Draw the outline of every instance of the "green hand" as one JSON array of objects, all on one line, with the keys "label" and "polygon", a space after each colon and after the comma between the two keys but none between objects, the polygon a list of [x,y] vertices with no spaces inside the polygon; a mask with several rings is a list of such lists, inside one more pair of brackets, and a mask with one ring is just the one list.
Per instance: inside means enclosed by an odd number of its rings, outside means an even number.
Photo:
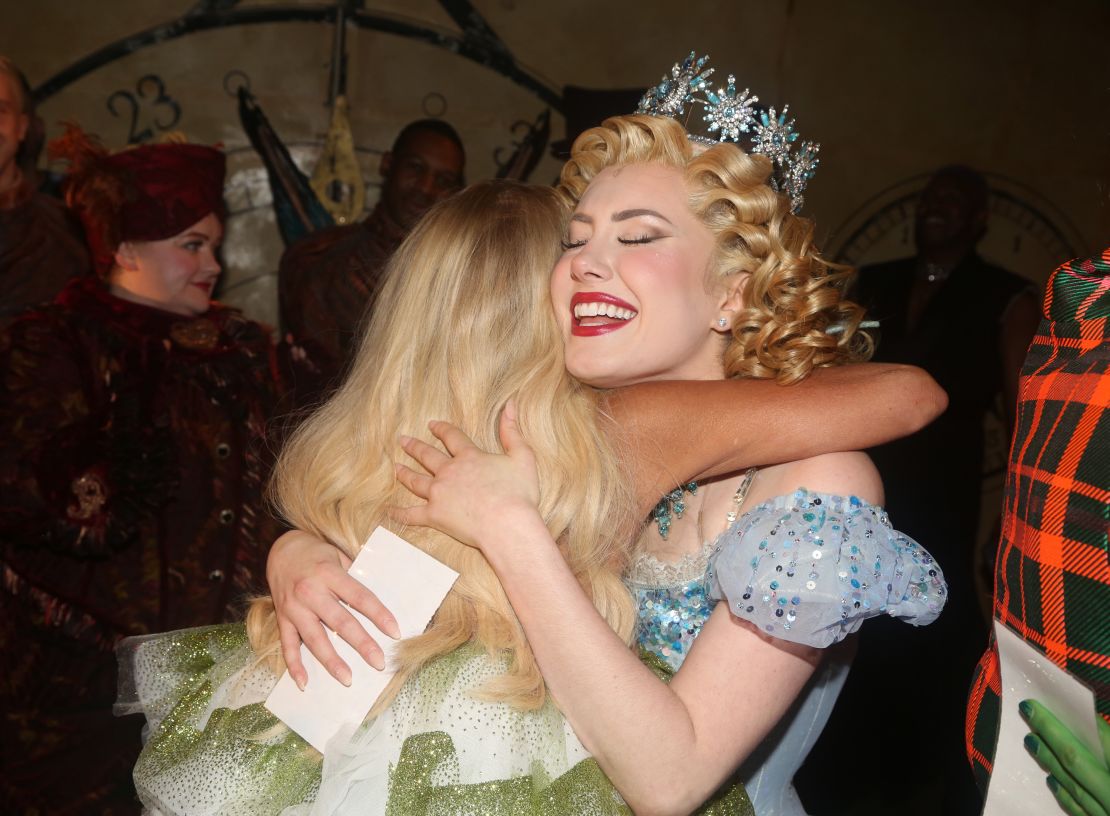
[{"label": "green hand", "polygon": [[1104,757],[1110,753],[1110,728],[1104,720],[1098,718],[1098,728],[1104,756],[1095,756],[1046,708],[1036,700],[1024,700],[1018,706],[1032,733],[1025,738],[1025,746],[1042,768],[1049,773],[1048,785],[1064,811],[1072,816],[1110,816],[1110,770]]}]

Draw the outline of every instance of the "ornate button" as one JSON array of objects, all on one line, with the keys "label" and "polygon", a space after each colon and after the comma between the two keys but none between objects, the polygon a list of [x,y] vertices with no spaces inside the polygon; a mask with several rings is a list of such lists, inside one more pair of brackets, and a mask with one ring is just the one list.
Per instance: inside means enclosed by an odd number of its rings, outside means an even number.
[{"label": "ornate button", "polygon": [[227,459],[231,451],[231,447],[226,443],[221,443],[216,446],[216,454],[219,459]]},{"label": "ornate button", "polygon": [[101,511],[107,500],[108,491],[102,479],[96,473],[86,472],[72,482],[71,489],[77,500],[77,505],[70,505],[67,509],[67,514],[71,520],[87,521]]},{"label": "ornate button", "polygon": [[223,509],[219,515],[219,520],[222,525],[229,525],[235,520],[235,513],[230,509]]},{"label": "ornate button", "polygon": [[208,351],[215,348],[219,340],[219,330],[213,322],[204,318],[197,319],[173,324],[170,329],[170,337],[176,345],[185,349],[197,351]]},{"label": "ornate button", "polygon": [[223,581],[225,577],[223,571],[218,569],[215,569],[210,572],[208,577],[210,581],[219,583]]}]

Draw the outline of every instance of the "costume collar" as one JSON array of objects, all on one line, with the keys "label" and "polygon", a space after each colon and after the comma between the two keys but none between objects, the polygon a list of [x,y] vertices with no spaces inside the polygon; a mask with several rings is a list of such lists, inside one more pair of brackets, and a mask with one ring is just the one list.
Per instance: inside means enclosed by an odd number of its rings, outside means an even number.
[{"label": "costume collar", "polygon": [[185,316],[120,298],[112,294],[104,282],[97,277],[88,276],[72,280],[58,295],[55,302],[64,307],[87,314],[98,320],[121,327],[132,333],[151,338],[167,339],[180,348],[196,351],[214,351],[226,346],[239,329],[250,324],[236,310],[214,303],[205,314],[193,317]]}]

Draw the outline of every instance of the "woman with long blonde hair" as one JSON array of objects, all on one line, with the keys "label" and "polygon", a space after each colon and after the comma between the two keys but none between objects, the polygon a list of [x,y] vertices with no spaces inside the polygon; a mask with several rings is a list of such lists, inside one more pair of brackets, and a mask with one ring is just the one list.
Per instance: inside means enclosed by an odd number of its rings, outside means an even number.
[{"label": "woman with long blonde hair", "polygon": [[[553,190],[508,183],[485,183],[473,187],[430,212],[391,260],[388,279],[349,376],[337,393],[297,429],[280,456],[272,484],[273,499],[286,519],[329,540],[351,558],[378,524],[389,524],[387,508],[408,501],[393,476],[400,432],[427,439],[426,416],[446,415],[488,445],[496,445],[496,418],[511,397],[537,454],[545,486],[539,505],[581,585],[618,637],[629,641],[634,618],[631,600],[619,577],[632,516],[630,496],[596,412],[596,395],[566,376],[546,297],[546,271],[554,260],[563,210]],[[358,813],[407,812],[446,800],[467,809],[500,812],[625,812],[549,699],[525,639],[499,583],[481,554],[433,530],[411,530],[406,535],[411,542],[459,572],[459,577],[425,634],[400,644],[396,677],[375,705],[367,724],[327,758],[333,782],[353,773]],[[142,708],[152,729],[134,774],[143,804],[158,813],[246,812],[275,813],[290,805],[335,813],[345,805],[318,794],[321,756],[260,708],[281,670],[272,601],[263,597],[252,602],[245,626],[227,626],[148,637],[126,643],[124,710]],[[372,748],[376,759],[369,766],[354,746]],[[344,764],[345,752],[358,756],[357,768]]]},{"label": "woman with long blonde hair", "polygon": [[[617,639],[575,587],[535,510],[534,455],[511,414],[501,425],[502,454],[487,454],[448,422],[432,425],[447,453],[422,441],[406,440],[404,448],[431,476],[403,468],[399,477],[428,504],[397,511],[399,521],[435,527],[481,550],[506,588],[550,689],[584,743],[636,813],[687,813],[756,752],[741,774],[759,815],[805,813],[790,782],[828,717],[851,662],[840,643],[870,617],[884,613],[923,626],[937,617],[947,595],[940,571],[926,551],[893,529],[881,508],[882,486],[872,464],[861,452],[828,454],[685,485],[664,496],[640,537],[627,579],[638,601],[637,645],[673,680],[666,686]],[[575,207],[550,286],[569,371],[581,381],[608,389],[654,379],[772,378],[784,384],[803,380],[819,367],[855,362],[869,355],[871,341],[858,331],[863,311],[842,296],[848,270],[826,262],[812,244],[813,224],[794,214],[782,182],[772,187],[773,160],[728,143],[703,148],[671,117],[643,115],[613,118],[578,137],[558,188]]]},{"label": "woman with long blonde hair", "polygon": [[[620,577],[627,533],[632,529],[631,499],[607,435],[599,428],[596,393],[565,376],[560,342],[553,322],[546,318],[546,278],[537,271],[551,267],[555,251],[548,239],[557,234],[564,213],[553,191],[520,185],[477,184],[420,224],[394,257],[383,292],[384,306],[374,311],[349,374],[336,394],[296,430],[280,456],[270,487],[276,506],[289,523],[333,543],[352,560],[371,531],[388,522],[387,509],[412,502],[395,478],[399,433],[430,440],[426,425],[429,416],[447,415],[490,445],[496,445],[497,417],[512,397],[539,459],[544,490],[539,510],[562,543],[567,563],[617,633],[628,638],[634,615]],[[541,706],[545,690],[518,623],[492,571],[479,553],[438,532],[424,529],[405,533],[411,542],[459,572],[459,578],[425,635],[403,643],[397,685],[426,661],[475,639],[493,653],[505,650],[515,657],[509,674],[494,684],[500,697],[526,707]],[[248,622],[253,632],[273,631],[272,603],[264,598],[254,605]],[[271,639],[254,636],[255,647],[270,652]]]}]

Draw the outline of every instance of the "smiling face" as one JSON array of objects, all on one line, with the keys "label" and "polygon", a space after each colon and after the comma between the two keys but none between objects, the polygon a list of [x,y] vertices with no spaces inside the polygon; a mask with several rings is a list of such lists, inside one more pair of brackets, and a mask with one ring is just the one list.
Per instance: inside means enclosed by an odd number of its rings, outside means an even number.
[{"label": "smiling face", "polygon": [[216,254],[223,236],[223,227],[216,215],[211,214],[175,236],[163,240],[140,242],[123,242],[115,254],[116,265],[110,276],[110,286],[112,293],[124,299],[187,316],[201,315],[209,309],[211,295],[221,270]]},{"label": "smiling face", "polygon": [[615,387],[649,380],[672,379],[719,379],[723,377],[721,357],[725,341],[717,322],[725,313],[725,292],[708,289],[707,277],[714,253],[714,235],[689,211],[688,194],[681,170],[659,164],[635,164],[601,171],[582,195],[569,226],[565,250],[552,272],[551,291],[556,318],[564,339],[567,370],[577,378],[596,387]]},{"label": "smiling face", "polygon": [[392,220],[406,230],[410,230],[431,206],[458,191],[462,185],[464,162],[464,155],[458,146],[444,135],[428,130],[417,130],[408,136],[395,150],[384,154],[380,166],[383,183],[381,201]]}]

